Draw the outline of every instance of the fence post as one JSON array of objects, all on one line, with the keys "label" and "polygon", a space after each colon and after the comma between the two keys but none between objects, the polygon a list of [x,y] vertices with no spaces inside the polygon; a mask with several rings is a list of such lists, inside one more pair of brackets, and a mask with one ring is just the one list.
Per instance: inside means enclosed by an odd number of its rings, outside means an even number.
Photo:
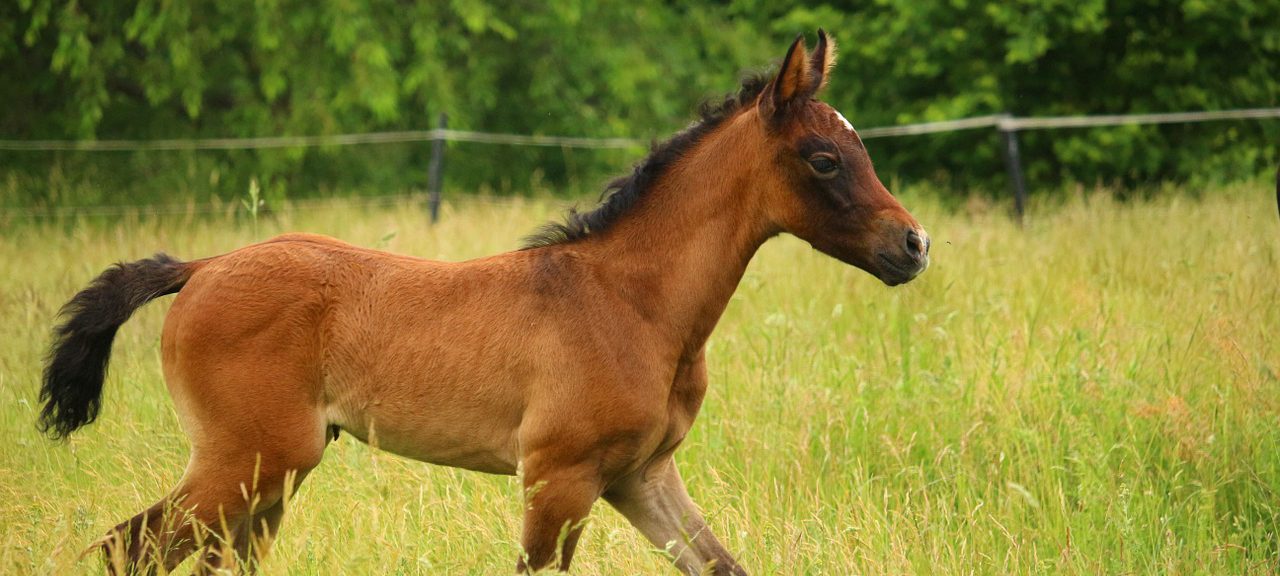
[{"label": "fence post", "polygon": [[1025,210],[1026,186],[1022,168],[1017,136],[1017,128],[1004,121],[1013,119],[1011,115],[1007,113],[1002,116],[1001,122],[997,126],[1003,138],[1003,153],[1009,177],[1010,189],[1014,196],[1015,204],[1015,209],[1018,225],[1022,227]]},{"label": "fence post", "polygon": [[[443,177],[443,159],[445,139],[443,134],[436,134],[432,139],[432,154],[428,168],[428,181],[430,218],[433,224],[438,221],[441,198],[441,189]],[[447,128],[447,114],[441,113],[438,118],[437,128],[442,131]]]}]

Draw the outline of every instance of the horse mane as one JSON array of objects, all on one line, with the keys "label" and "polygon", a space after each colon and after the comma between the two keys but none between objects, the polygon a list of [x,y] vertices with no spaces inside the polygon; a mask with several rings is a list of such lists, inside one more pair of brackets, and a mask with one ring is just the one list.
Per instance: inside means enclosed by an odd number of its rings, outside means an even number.
[{"label": "horse mane", "polygon": [[752,105],[767,85],[769,78],[764,74],[753,74],[744,78],[739,90],[722,98],[704,101],[699,108],[699,120],[667,140],[652,146],[649,154],[635,166],[631,174],[615,179],[605,187],[600,204],[589,211],[579,212],[575,207],[569,209],[563,222],[550,222],[525,239],[522,250],[573,242],[605,230],[615,223],[637,203],[669,168],[707,135],[746,106]]}]

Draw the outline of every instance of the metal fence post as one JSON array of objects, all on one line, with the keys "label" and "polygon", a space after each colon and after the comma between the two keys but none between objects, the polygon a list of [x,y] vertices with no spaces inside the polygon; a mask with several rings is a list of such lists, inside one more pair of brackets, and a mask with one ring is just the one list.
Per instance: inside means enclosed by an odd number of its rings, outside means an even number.
[{"label": "metal fence post", "polygon": [[[428,181],[430,218],[433,224],[438,221],[441,198],[441,191],[443,176],[443,159],[445,139],[443,134],[436,134],[432,139],[432,154],[428,168]],[[447,114],[441,113],[438,118],[438,130],[444,131],[447,127]]]},{"label": "metal fence post", "polygon": [[1004,143],[1003,150],[1006,166],[1009,176],[1010,189],[1014,196],[1016,215],[1019,226],[1023,224],[1025,210],[1026,186],[1022,168],[1017,136],[1017,128],[1006,121],[1012,119],[1012,115],[1005,113],[997,126],[1002,136]]}]

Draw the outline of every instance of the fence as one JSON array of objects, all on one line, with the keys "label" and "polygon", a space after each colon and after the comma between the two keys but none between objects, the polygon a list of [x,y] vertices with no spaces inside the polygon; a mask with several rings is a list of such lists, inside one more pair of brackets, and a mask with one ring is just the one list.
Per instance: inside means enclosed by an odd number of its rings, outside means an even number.
[{"label": "fence", "polygon": [[[134,151],[231,150],[433,142],[432,156],[428,166],[428,196],[432,222],[438,219],[444,168],[444,142],[451,142],[596,149],[640,148],[646,144],[643,140],[629,138],[597,138],[494,133],[448,129],[446,116],[441,113],[437,129],[305,136],[193,139],[139,140],[0,140],[0,151]],[[1119,115],[1096,115],[1037,117],[1015,117],[1009,114],[991,115],[954,120],[869,128],[858,131],[862,139],[901,137],[995,127],[1004,142],[1003,152],[1019,223],[1025,214],[1026,188],[1017,136],[1019,131],[1101,127],[1123,125],[1142,125],[1280,118],[1280,107],[1229,110]],[[125,208],[147,213],[173,213],[174,207],[103,207],[109,213]],[[1280,203],[1280,173],[1278,173],[1277,198]]]}]

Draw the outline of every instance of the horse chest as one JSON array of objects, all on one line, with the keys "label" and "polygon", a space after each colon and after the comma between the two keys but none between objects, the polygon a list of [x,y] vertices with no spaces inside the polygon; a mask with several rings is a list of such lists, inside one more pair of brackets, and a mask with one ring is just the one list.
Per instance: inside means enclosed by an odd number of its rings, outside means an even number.
[{"label": "horse chest", "polygon": [[702,354],[700,352],[694,361],[682,363],[678,366],[672,382],[666,409],[666,420],[664,437],[655,453],[659,455],[668,453],[678,447],[691,428],[705,396],[707,386],[705,364]]},{"label": "horse chest", "polygon": [[668,408],[673,418],[684,420],[690,425],[699,412],[701,406],[707,390],[707,379],[705,359],[704,353],[700,351],[693,360],[682,364],[677,368],[676,375],[673,380],[669,399]]}]

